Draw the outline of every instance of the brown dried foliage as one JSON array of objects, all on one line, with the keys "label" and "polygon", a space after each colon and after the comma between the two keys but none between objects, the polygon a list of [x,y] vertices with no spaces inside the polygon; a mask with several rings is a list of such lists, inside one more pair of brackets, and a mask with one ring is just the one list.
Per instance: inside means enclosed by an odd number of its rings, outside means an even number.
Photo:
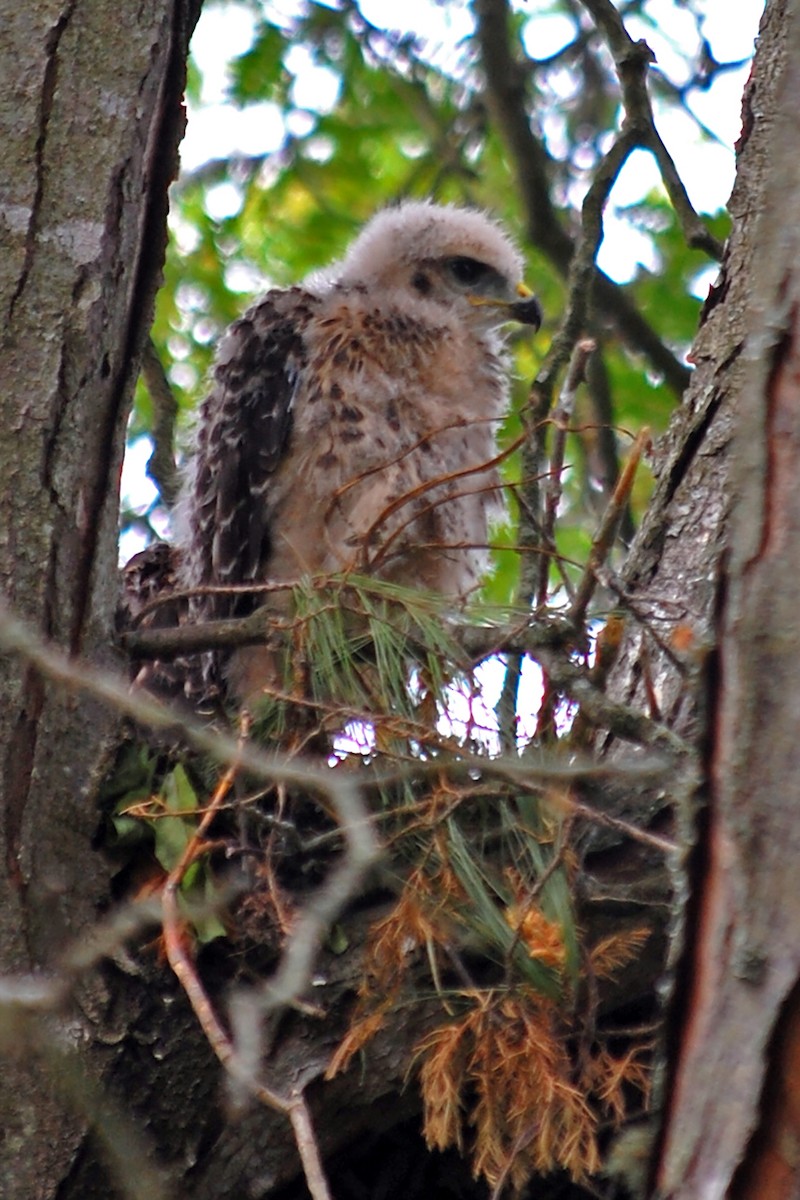
[{"label": "brown dried foliage", "polygon": [[[475,1176],[483,1176],[498,1195],[507,1188],[516,1194],[532,1175],[564,1170],[576,1181],[589,1177],[600,1168],[599,1130],[622,1123],[632,1095],[642,1104],[648,1091],[647,1049],[643,1044],[633,1044],[616,1053],[594,1029],[594,1013],[579,1013],[574,997],[580,989],[568,980],[565,965],[567,957],[562,930],[529,895],[526,901],[520,877],[511,878],[515,900],[502,914],[532,957],[552,967],[562,982],[562,997],[554,1002],[529,984],[509,980],[501,986],[440,988],[439,972],[453,956],[453,950],[465,897],[453,870],[440,858],[435,869],[415,866],[390,913],[373,927],[359,998],[350,1027],[328,1069],[329,1078],[342,1071],[386,1022],[393,1007],[414,998],[411,969],[425,949],[431,969],[433,985],[449,1018],[418,1041],[414,1057],[423,1101],[425,1138],[431,1149],[455,1148],[470,1155]],[[594,978],[611,976],[639,952],[649,933],[644,928],[603,939],[584,953],[587,972]],[[418,986],[415,999],[424,998]]]}]

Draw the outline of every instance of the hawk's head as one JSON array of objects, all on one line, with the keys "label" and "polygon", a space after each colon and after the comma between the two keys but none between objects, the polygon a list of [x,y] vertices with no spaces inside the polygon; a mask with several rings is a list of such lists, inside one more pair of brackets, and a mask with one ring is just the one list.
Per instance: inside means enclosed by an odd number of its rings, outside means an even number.
[{"label": "hawk's head", "polygon": [[427,300],[456,310],[473,325],[486,328],[514,320],[539,328],[542,313],[536,300],[522,282],[522,262],[520,254],[505,232],[482,212],[426,202],[408,202],[375,215],[351,247],[336,277],[342,284],[380,290],[382,294],[394,293],[407,301]]}]

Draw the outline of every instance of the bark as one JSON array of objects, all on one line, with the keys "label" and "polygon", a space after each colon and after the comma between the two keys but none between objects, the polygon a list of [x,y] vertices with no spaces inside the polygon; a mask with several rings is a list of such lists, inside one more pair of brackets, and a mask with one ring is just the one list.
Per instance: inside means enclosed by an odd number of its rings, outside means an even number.
[{"label": "bark", "polygon": [[800,515],[796,484],[800,447],[797,428],[800,408],[800,200],[796,115],[800,101],[800,27],[796,3],[769,7],[745,115],[752,128],[748,144],[759,178],[744,221],[751,257],[747,266],[746,341],[730,480],[733,501],[729,562],[724,573],[719,629],[719,665],[710,686],[709,802],[701,871],[696,882],[694,937],[685,983],[686,1003],[659,1178],[663,1193],[675,1200],[796,1196],[800,1184],[799,1121],[794,1067],[798,1053],[798,978],[799,974],[797,860],[800,838],[797,814],[800,635],[795,594],[800,551]]},{"label": "bark", "polygon": [[[70,651],[96,659],[108,655],[117,595],[116,551],[119,469],[140,348],[149,324],[165,246],[167,195],[183,121],[181,101],[188,36],[197,14],[192,0],[154,1],[133,7],[100,1],[44,0],[32,5],[0,3],[0,71],[3,81],[0,133],[1,214],[0,291],[4,331],[0,374],[0,579],[6,600],[38,630]],[[0,863],[0,967],[7,972],[51,967],[66,942],[85,933],[108,898],[109,869],[91,846],[98,818],[86,799],[94,764],[114,717],[95,704],[68,696],[15,659],[0,659],[0,804],[3,853]],[[11,1059],[3,1071],[0,1120],[4,1135],[0,1193],[25,1199],[55,1195],[83,1138],[86,1116],[53,1094],[51,1070],[9,1015],[1,1033]],[[62,1044],[91,1045],[108,996],[96,981],[61,1023]]]},{"label": "bark", "polygon": [[[774,0],[766,6],[753,70],[745,93],[736,183],[729,207],[734,221],[719,279],[712,289],[692,351],[695,372],[681,408],[656,452],[657,489],[625,569],[625,595],[635,616],[609,686],[612,695],[639,708],[655,702],[669,725],[697,747],[697,768],[676,779],[671,791],[684,851],[674,878],[676,921],[671,952],[666,1105],[650,1185],[640,1176],[634,1193],[673,1200],[784,1199],[798,1195],[800,1118],[793,1072],[800,1050],[797,927],[797,719],[798,637],[795,595],[800,546],[795,482],[798,458],[798,188],[796,115],[800,101],[798,6],[790,0]],[[671,650],[688,647],[691,670],[678,669]]]}]

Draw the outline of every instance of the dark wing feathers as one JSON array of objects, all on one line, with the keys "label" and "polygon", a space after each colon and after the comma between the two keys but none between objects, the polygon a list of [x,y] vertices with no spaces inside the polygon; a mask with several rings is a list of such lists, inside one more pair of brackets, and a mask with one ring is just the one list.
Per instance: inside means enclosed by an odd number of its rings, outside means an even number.
[{"label": "dark wing feathers", "polygon": [[[214,386],[200,413],[191,514],[192,573],[195,583],[234,584],[251,582],[262,574],[271,549],[267,497],[271,477],[282,458],[291,432],[293,400],[305,357],[303,334],[317,302],[315,297],[299,288],[269,292],[231,327],[223,342],[214,375]],[[237,604],[223,602],[212,606],[215,617],[253,607],[245,601]]]},{"label": "dark wing feathers", "polygon": [[[182,500],[186,531],[180,550],[160,542],[135,557],[124,571],[124,597],[119,618],[121,628],[170,626],[245,613],[258,603],[258,598],[198,595],[190,599],[172,599],[173,593],[212,585],[245,584],[266,575],[270,550],[269,484],[285,452],[291,434],[293,401],[305,359],[304,332],[320,301],[301,287],[267,293],[227,332],[219,348],[212,389],[200,409],[194,451]],[[196,708],[211,711],[219,701],[221,664],[213,653],[197,657],[136,665],[138,683],[171,698],[182,693]],[[155,597],[163,601],[156,609],[142,611]]]}]

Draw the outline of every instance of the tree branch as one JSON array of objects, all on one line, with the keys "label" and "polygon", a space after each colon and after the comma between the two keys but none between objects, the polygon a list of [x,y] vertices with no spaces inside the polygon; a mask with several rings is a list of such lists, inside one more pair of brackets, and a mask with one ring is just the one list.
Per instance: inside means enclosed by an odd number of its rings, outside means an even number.
[{"label": "tree branch", "polygon": [[32,628],[11,613],[6,604],[0,600],[0,650],[20,655],[46,677],[73,690],[85,691],[141,725],[180,736],[192,748],[224,765],[238,764],[242,770],[264,782],[283,783],[326,795],[346,840],[346,853],[297,922],[295,934],[301,947],[291,951],[291,942],[278,968],[280,1003],[290,1003],[309,983],[313,956],[308,947],[317,945],[321,916],[329,917],[356,894],[368,870],[381,853],[360,788],[350,774],[301,759],[268,753],[249,744],[242,746],[233,738],[208,728],[191,717],[142,692],[132,692],[125,680],[67,655],[38,636]]},{"label": "tree branch", "polygon": [[147,473],[156,485],[164,503],[168,508],[172,508],[177,500],[180,488],[179,474],[175,460],[174,444],[175,424],[178,412],[178,405],[157,350],[151,337],[142,351],[141,372],[153,406],[153,419],[151,431],[153,449],[147,464]]},{"label": "tree branch", "polygon": [[659,168],[664,185],[679,221],[688,246],[704,251],[718,262],[722,260],[723,246],[710,232],[694,209],[671,156],[657,130],[647,85],[648,66],[654,61],[654,55],[644,40],[634,42],[625,28],[622,17],[610,0],[580,0],[603,34],[613,56],[620,84],[625,115],[623,126],[635,131],[638,146],[651,151]]},{"label": "tree branch", "polygon": [[[532,242],[554,265],[563,276],[568,276],[575,249],[572,239],[562,226],[550,199],[547,152],[532,131],[526,104],[526,72],[511,52],[511,33],[507,0],[476,0],[477,35],[487,87],[487,98],[501,134],[512,157],[527,215],[528,234]],[[596,303],[606,313],[610,314],[623,341],[632,349],[644,355],[673,390],[680,394],[688,382],[690,372],[665,345],[621,288],[595,267],[592,261],[592,277]],[[561,364],[569,358],[571,346]],[[575,338],[585,331],[578,329]]]}]

